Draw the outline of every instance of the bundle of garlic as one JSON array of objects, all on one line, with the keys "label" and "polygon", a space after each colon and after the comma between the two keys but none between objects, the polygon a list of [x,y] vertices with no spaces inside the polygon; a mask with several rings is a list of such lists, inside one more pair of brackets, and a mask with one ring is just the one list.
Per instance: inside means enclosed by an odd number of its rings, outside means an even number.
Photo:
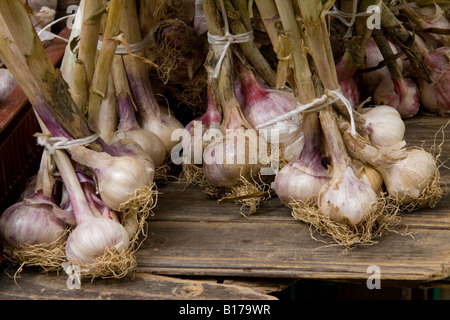
[{"label": "bundle of garlic", "polygon": [[[290,39],[294,50],[292,54],[293,72],[314,79],[310,83],[300,76],[295,77],[295,83],[299,89],[294,91],[302,105],[328,95],[329,103],[324,103],[319,111],[307,110],[303,117],[304,147],[299,157],[288,164],[278,172],[272,185],[280,199],[291,209],[294,217],[313,226],[314,231],[333,238],[334,242],[348,247],[375,242],[377,237],[399,224],[401,220],[398,213],[426,206],[434,206],[442,197],[437,156],[419,148],[407,147],[404,138],[405,126],[400,112],[393,106],[386,105],[364,106],[356,100],[352,102],[352,90],[346,91],[350,87],[351,74],[363,65],[362,60],[372,35],[388,57],[397,58],[392,52],[382,30],[375,31],[367,27],[367,16],[363,15],[356,18],[353,37],[359,41],[358,47],[350,47],[340,62],[335,64],[330,41],[318,42],[318,38],[325,39],[329,33],[324,17],[330,8],[318,1],[275,1],[283,30],[290,30],[284,35]],[[393,79],[405,80],[393,61],[388,67]],[[359,9],[362,13],[371,5],[376,5],[375,1],[366,0],[360,3]],[[304,45],[309,49],[299,48],[296,60],[295,43]],[[309,100],[303,101],[306,92],[310,92]],[[401,103],[406,103],[405,96],[400,97]],[[299,27],[296,21],[302,21]],[[293,25],[298,31],[294,32]]]},{"label": "bundle of garlic", "polygon": [[[136,65],[133,60],[153,64],[139,56],[138,52],[117,53],[119,31],[123,30],[131,43],[141,36],[135,1],[111,0],[106,11],[103,1],[81,1],[76,20],[78,27],[73,29],[70,48],[63,61],[63,75],[51,63],[28,15],[27,8],[18,0],[4,2],[0,11],[1,25],[0,57],[16,79],[31,103],[41,126],[42,133],[38,135],[38,142],[52,160],[44,156],[35,191],[2,215],[0,226],[1,234],[10,249],[11,258],[22,265],[37,265],[46,268],[63,268],[63,262],[79,267],[83,276],[98,277],[123,277],[136,268],[135,253],[145,235],[146,219],[156,204],[155,170],[164,162],[171,144],[169,123],[181,126],[173,117],[166,115],[155,117],[150,121],[161,123],[159,132],[146,131],[138,121],[143,116],[135,111],[135,106],[150,98],[151,87],[145,84],[147,65]],[[60,183],[43,183],[53,174],[44,166],[50,160]],[[122,37],[123,46],[128,47],[128,41]],[[98,49],[99,36],[104,44]],[[160,110],[156,104],[152,110]],[[133,39],[133,31],[138,33]]]}]

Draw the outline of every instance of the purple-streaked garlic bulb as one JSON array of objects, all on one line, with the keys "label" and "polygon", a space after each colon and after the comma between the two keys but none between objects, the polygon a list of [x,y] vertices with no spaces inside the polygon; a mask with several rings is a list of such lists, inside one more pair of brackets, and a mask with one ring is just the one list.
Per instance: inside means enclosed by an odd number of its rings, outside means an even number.
[{"label": "purple-streaked garlic bulb", "polygon": [[410,118],[417,114],[420,106],[419,97],[419,90],[413,81],[404,77],[397,78],[393,77],[388,77],[383,79],[375,90],[373,96],[374,101],[378,105],[388,105],[396,109],[400,114],[403,119]]}]

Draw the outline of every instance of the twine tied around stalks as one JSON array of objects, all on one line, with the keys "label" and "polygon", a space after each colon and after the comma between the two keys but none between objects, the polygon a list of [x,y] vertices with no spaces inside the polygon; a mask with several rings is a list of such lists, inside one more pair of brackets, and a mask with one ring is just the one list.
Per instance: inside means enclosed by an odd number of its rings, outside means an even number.
[{"label": "twine tied around stalks", "polygon": [[207,35],[209,44],[216,45],[220,45],[224,46],[220,57],[217,63],[214,71],[212,77],[216,80],[220,72],[223,61],[227,52],[232,44],[236,44],[249,42],[254,39],[253,30],[244,33],[238,34],[232,34],[230,33],[228,20],[223,0],[220,0],[220,3],[223,14],[224,26],[224,35],[213,35],[208,32]]},{"label": "twine tied around stalks", "polygon": [[63,150],[68,149],[73,146],[84,146],[94,142],[99,138],[99,133],[94,133],[96,134],[79,139],[69,141],[66,137],[54,137],[44,134],[36,134],[37,138],[37,143],[42,146],[46,148],[49,152],[49,154],[54,154],[56,150]]},{"label": "twine tied around stalks", "polygon": [[350,102],[343,94],[340,89],[335,90],[327,90],[322,96],[315,99],[311,102],[307,104],[300,104],[298,101],[298,106],[294,109],[270,120],[262,124],[256,126],[257,131],[258,130],[288,119],[289,118],[303,112],[312,112],[317,111],[338,101],[342,101],[345,105],[350,116],[351,132],[354,136],[356,133],[356,126],[353,113],[353,108]]}]

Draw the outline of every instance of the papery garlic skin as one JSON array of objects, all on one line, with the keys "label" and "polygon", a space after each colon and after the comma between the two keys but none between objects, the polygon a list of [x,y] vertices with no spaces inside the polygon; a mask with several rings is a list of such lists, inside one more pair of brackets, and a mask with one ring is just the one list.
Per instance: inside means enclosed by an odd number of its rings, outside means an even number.
[{"label": "papery garlic skin", "polygon": [[177,140],[175,141],[172,140],[172,133],[177,129],[182,129],[185,127],[173,116],[165,113],[161,111],[158,115],[154,115],[154,118],[150,117],[144,120],[143,118],[140,122],[140,125],[142,128],[150,131],[157,135],[162,141],[164,143],[166,154],[170,153],[173,147],[175,147],[180,141]]},{"label": "papery garlic skin", "polygon": [[379,105],[364,111],[362,115],[366,121],[364,125],[365,129],[368,134],[369,138],[374,145],[379,146],[389,147],[403,140],[405,132],[405,124],[398,111],[393,107],[386,105]]},{"label": "papery garlic skin", "polygon": [[391,165],[378,168],[385,182],[386,188],[390,196],[397,199],[404,204],[410,203],[414,200],[419,198],[424,190],[430,183],[435,176],[437,168],[435,159],[432,154],[421,149],[407,149],[405,158]]},{"label": "papery garlic skin", "polygon": [[450,79],[450,47],[442,47],[428,53],[424,62],[431,68],[431,77],[434,83],[429,83],[423,80],[421,80],[419,85],[421,94],[420,99],[421,104],[426,111],[441,115],[445,115],[450,113],[450,91],[449,87]]},{"label": "papery garlic skin", "polygon": [[52,212],[52,207],[49,205],[28,205],[23,201],[15,204],[8,208],[0,217],[0,237],[6,241],[10,246],[15,247],[25,244],[31,245],[42,244],[63,243],[67,237],[65,234],[67,231],[67,225],[63,220],[56,217]]},{"label": "papery garlic skin", "polygon": [[375,90],[373,97],[376,104],[383,105],[388,105],[396,109],[400,114],[403,119],[412,117],[418,113],[420,105],[419,100],[419,91],[416,85],[410,79],[404,78],[397,79],[389,77],[384,79],[383,79]]},{"label": "papery garlic skin", "polygon": [[205,176],[207,180],[212,186],[221,187],[232,187],[240,183],[242,177],[249,178],[256,176],[259,172],[261,167],[261,163],[267,160],[261,159],[259,153],[260,146],[266,142],[257,136],[254,130],[247,130],[248,136],[241,130],[227,132],[223,139],[217,139],[206,146],[203,153],[203,167]]},{"label": "papery garlic skin", "polygon": [[306,165],[300,161],[292,161],[282,168],[276,175],[272,186],[280,200],[286,204],[295,201],[299,201],[307,203],[311,202],[316,204],[321,187],[330,180],[327,169],[322,165]]},{"label": "papery garlic skin", "polygon": [[146,161],[138,156],[121,156],[115,157],[103,152],[96,152],[83,147],[70,147],[72,157],[75,161],[91,168],[96,173],[96,180],[101,198],[108,207],[114,210],[119,210],[120,206],[133,197],[135,191],[146,186],[153,186],[154,166],[150,161]]},{"label": "papery garlic skin", "polygon": [[72,231],[67,240],[66,247],[66,254],[68,261],[75,265],[83,266],[95,263],[97,258],[103,256],[106,250],[114,248],[119,252],[120,252],[128,248],[129,244],[129,235],[125,228],[119,223],[107,218],[95,218],[93,217],[80,224]]},{"label": "papery garlic skin", "polygon": [[384,183],[381,173],[370,165],[361,162],[361,161],[353,159],[353,162],[352,166],[354,170],[356,177],[368,185],[370,185],[375,192],[379,192],[382,188]]},{"label": "papery garlic skin", "polygon": [[357,178],[352,168],[348,166],[341,176],[337,177],[333,177],[329,184],[324,186],[320,193],[318,201],[320,212],[332,220],[347,223],[354,226],[362,222],[372,213],[377,209],[378,203],[378,198],[372,187]]},{"label": "papery garlic skin", "polygon": [[156,167],[158,167],[164,163],[166,156],[166,149],[164,144],[160,138],[155,134],[148,130],[140,128],[136,128],[125,131],[118,131],[113,134],[110,143],[114,143],[120,140],[130,140],[134,141],[140,145],[144,151],[148,153],[152,159]]}]

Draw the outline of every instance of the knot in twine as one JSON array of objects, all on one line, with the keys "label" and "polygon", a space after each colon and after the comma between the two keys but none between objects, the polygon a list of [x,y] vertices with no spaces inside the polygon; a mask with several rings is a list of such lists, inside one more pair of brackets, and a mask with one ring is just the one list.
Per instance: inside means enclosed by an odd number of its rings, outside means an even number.
[{"label": "knot in twine", "polygon": [[214,45],[220,45],[224,46],[220,57],[217,63],[212,76],[216,80],[220,72],[223,61],[227,52],[232,44],[236,44],[249,42],[254,40],[253,30],[244,33],[238,34],[232,34],[230,33],[228,20],[223,0],[220,0],[220,3],[223,14],[224,26],[224,35],[213,35],[208,32],[207,35],[208,39],[208,43]]},{"label": "knot in twine", "polygon": [[44,134],[37,134],[37,143],[42,146],[46,148],[50,154],[54,154],[56,150],[63,150],[68,149],[73,146],[84,146],[94,142],[99,138],[99,134],[97,133],[92,135],[84,138],[79,139],[71,140],[65,137],[54,137]]}]

